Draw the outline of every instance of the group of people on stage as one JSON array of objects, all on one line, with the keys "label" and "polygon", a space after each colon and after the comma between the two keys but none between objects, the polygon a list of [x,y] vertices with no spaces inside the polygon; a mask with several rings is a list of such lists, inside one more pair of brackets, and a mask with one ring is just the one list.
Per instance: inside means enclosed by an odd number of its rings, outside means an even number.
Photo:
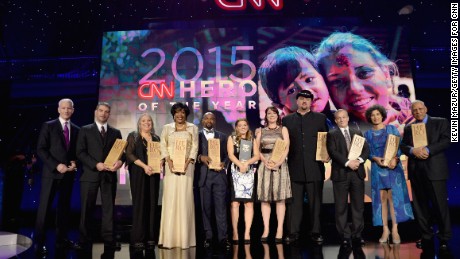
[{"label": "group of people on stage", "polygon": [[[331,161],[331,177],[334,195],[336,227],[342,241],[342,247],[362,246],[364,242],[361,235],[363,229],[365,161],[371,160],[371,174],[373,225],[382,227],[381,242],[401,243],[397,224],[415,218],[421,230],[421,247],[425,249],[434,246],[432,223],[438,223],[441,249],[448,250],[448,241],[452,236],[447,199],[446,181],[449,173],[444,152],[449,146],[449,122],[445,119],[428,116],[425,104],[421,101],[411,102],[390,94],[392,86],[391,76],[397,73],[397,68],[368,41],[352,33],[333,33],[319,45],[315,56],[298,47],[286,47],[269,54],[258,70],[261,84],[273,104],[265,110],[264,126],[251,131],[247,118],[236,119],[234,131],[229,137],[216,129],[216,116],[210,111],[202,116],[202,130],[186,120],[191,111],[184,103],[176,103],[171,107],[172,123],[164,125],[160,137],[154,133],[153,118],[147,113],[139,117],[136,130],[128,135],[126,152],[114,165],[108,166],[103,163],[116,139],[122,139],[120,131],[107,124],[110,114],[110,104],[102,102],[97,105],[95,112],[95,123],[80,128],[70,122],[74,109],[71,99],[62,99],[58,106],[59,118],[43,124],[37,147],[38,155],[44,162],[39,208],[37,216],[35,239],[39,250],[43,253],[45,219],[56,192],[60,192],[57,210],[57,245],[85,248],[92,243],[92,218],[99,189],[101,193],[102,209],[101,235],[106,248],[118,248],[114,236],[113,212],[117,182],[116,171],[125,163],[129,169],[133,206],[133,220],[130,245],[137,248],[151,248],[155,246],[189,248],[197,245],[195,232],[194,177],[198,178],[204,235],[204,247],[210,247],[215,240],[224,248],[229,248],[232,243],[250,243],[255,201],[260,201],[264,228],[260,242],[271,241],[269,230],[271,204],[275,202],[277,226],[273,241],[291,243],[299,239],[306,195],[310,222],[310,238],[316,245],[324,242],[321,227],[321,213],[325,168],[324,163]],[[70,209],[70,196],[76,169],[79,162],[83,167],[81,178],[81,200],[80,243],[74,244],[67,240],[67,216]],[[149,141],[160,142],[164,173],[161,218],[156,217],[161,176],[148,165],[147,148]],[[407,123],[397,155],[386,165],[382,162],[385,144],[389,135],[401,136],[402,126]],[[427,146],[414,148],[411,133],[411,123],[422,123],[426,124]],[[212,160],[208,152],[209,139],[220,139],[220,167],[211,169]],[[320,161],[316,159],[318,132],[327,132],[327,150],[330,158]],[[176,139],[186,139],[185,161],[176,162],[185,168],[177,168],[173,159]],[[354,135],[366,138],[360,155],[355,159],[347,159]],[[413,201],[411,205],[400,159],[401,154],[408,156],[408,169]],[[284,141],[286,147],[277,161],[270,160],[278,138]],[[358,128],[349,125],[350,120],[365,120],[373,126],[363,134]],[[245,229],[242,238],[238,234],[240,203],[243,203]],[[227,233],[227,206],[230,205],[232,236]],[[348,197],[350,197],[351,219],[348,219]],[[160,220],[159,234],[155,232],[155,223]],[[338,110],[330,109],[329,97]],[[212,226],[212,221],[216,221],[216,232]]]}]

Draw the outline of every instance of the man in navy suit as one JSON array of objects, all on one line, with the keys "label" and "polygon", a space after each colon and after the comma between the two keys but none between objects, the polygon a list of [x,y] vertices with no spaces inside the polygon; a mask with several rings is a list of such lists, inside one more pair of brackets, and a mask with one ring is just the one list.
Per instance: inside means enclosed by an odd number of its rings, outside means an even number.
[{"label": "man in navy suit", "polygon": [[116,139],[122,139],[121,131],[112,127],[107,123],[109,118],[111,108],[109,104],[105,102],[99,102],[95,111],[95,122],[82,127],[78,138],[76,151],[78,159],[83,163],[83,172],[80,179],[81,191],[81,214],[79,230],[80,230],[80,241],[79,248],[89,247],[92,243],[91,228],[93,219],[92,215],[96,204],[96,200],[99,189],[101,190],[102,212],[102,216],[101,235],[106,249],[120,249],[119,243],[115,243],[113,232],[114,225],[113,216],[117,183],[117,171],[123,164],[122,159],[110,166],[105,165],[104,162],[110,151]]},{"label": "man in navy suit", "polygon": [[[367,142],[365,142],[360,155],[357,159],[348,159],[348,155],[354,135],[363,136],[361,132],[348,126],[349,119],[348,112],[340,108],[334,115],[338,128],[331,130],[327,135],[327,150],[329,155],[332,160],[331,171],[331,179],[333,183],[333,189],[335,205],[335,213],[336,227],[339,234],[342,239],[341,248],[350,248],[353,244],[353,249],[360,250],[363,243],[361,233],[364,227],[364,220],[363,216],[364,210],[364,179],[366,175],[364,167],[364,163],[369,155],[369,148]],[[350,196],[351,212],[351,224],[348,223],[348,195]]]},{"label": "man in navy suit", "polygon": [[[198,162],[200,171],[198,185],[200,188],[200,193],[202,210],[203,226],[205,233],[205,238],[204,247],[210,247],[213,239],[213,233],[211,225],[211,204],[214,203],[214,209],[216,220],[218,239],[222,247],[226,249],[230,249],[230,244],[227,238],[227,203],[226,199],[227,193],[227,178],[225,169],[225,165],[228,159],[227,152],[227,136],[223,133],[215,130],[216,119],[214,113],[206,112],[202,119],[203,130],[199,131],[199,139]],[[220,157],[221,159],[220,170],[210,169],[209,167],[211,160],[208,154],[208,140],[213,138],[220,139]]]},{"label": "man in navy suit", "polygon": [[444,152],[450,146],[450,138],[449,123],[446,119],[427,115],[427,108],[422,101],[417,100],[411,103],[411,112],[417,123],[424,123],[426,128],[427,142],[428,146],[414,148],[413,143],[411,125],[407,125],[404,129],[404,135],[401,145],[401,149],[404,154],[408,156],[408,175],[411,182],[412,190],[413,206],[416,220],[422,233],[421,247],[425,250],[434,250],[434,245],[433,238],[434,234],[431,225],[432,215],[438,224],[440,245],[440,249],[443,253],[448,251],[448,242],[452,236],[450,217],[447,199],[447,189],[446,182],[449,176],[449,170],[446,157]]},{"label": "man in navy suit", "polygon": [[48,212],[57,192],[59,192],[58,201],[56,211],[56,247],[69,248],[73,246],[72,242],[67,239],[68,222],[70,211],[70,206],[72,190],[76,169],[76,141],[80,128],[71,122],[70,119],[74,111],[73,101],[70,99],[61,99],[58,104],[59,119],[48,121],[43,124],[38,138],[37,151],[39,157],[44,163],[41,182],[40,201],[37,214],[35,232],[36,249],[39,254],[46,254],[45,240],[46,232],[45,224]]}]

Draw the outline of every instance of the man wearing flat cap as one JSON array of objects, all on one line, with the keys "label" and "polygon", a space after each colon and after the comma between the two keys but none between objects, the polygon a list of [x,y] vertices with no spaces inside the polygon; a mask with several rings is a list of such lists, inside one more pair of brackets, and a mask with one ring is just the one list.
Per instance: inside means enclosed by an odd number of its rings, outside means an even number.
[{"label": "man wearing flat cap", "polygon": [[288,162],[292,192],[292,202],[288,204],[287,211],[286,224],[288,233],[285,238],[286,243],[296,242],[299,238],[300,227],[303,215],[303,206],[305,192],[307,195],[309,212],[309,216],[311,224],[310,237],[314,244],[322,244],[323,240],[321,233],[321,225],[320,220],[321,216],[322,196],[323,187],[325,176],[325,168],[322,161],[316,161],[317,132],[328,132],[327,120],[325,115],[321,113],[311,111],[311,105],[314,98],[313,94],[307,90],[302,90],[296,96],[297,111],[284,117],[281,123],[288,129],[291,143],[289,147]]}]

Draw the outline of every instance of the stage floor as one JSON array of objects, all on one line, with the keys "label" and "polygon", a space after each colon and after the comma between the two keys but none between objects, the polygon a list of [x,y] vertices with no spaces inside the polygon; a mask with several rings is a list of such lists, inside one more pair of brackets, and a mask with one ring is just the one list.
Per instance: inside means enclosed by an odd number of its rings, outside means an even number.
[{"label": "stage floor", "polygon": [[[108,253],[104,253],[104,247],[102,243],[95,243],[90,251],[84,253],[72,250],[56,250],[53,245],[54,233],[48,232],[48,238],[47,243],[48,255],[41,258],[147,258],[169,258],[174,259],[179,258],[183,259],[220,258],[314,258],[399,258],[407,259],[416,258],[460,258],[460,229],[457,224],[454,228],[454,233],[453,238],[450,243],[451,257],[445,257],[440,255],[438,251],[433,255],[422,254],[422,250],[417,248],[414,242],[405,242],[401,244],[381,244],[374,241],[368,241],[362,249],[365,257],[360,257],[352,255],[357,251],[350,250],[349,255],[339,256],[340,247],[339,244],[333,244],[326,241],[324,245],[320,246],[311,245],[308,240],[301,240],[294,244],[276,244],[272,243],[266,244],[253,240],[251,244],[247,245],[241,244],[237,245],[233,245],[229,251],[224,251],[217,249],[206,249],[199,246],[188,249],[160,249],[156,246],[154,250],[134,250],[130,248],[128,243],[121,243],[121,250],[116,252]],[[37,258],[32,247],[19,255],[18,258]],[[30,232],[30,229],[22,229],[21,232]],[[77,235],[74,231],[70,236]]]}]

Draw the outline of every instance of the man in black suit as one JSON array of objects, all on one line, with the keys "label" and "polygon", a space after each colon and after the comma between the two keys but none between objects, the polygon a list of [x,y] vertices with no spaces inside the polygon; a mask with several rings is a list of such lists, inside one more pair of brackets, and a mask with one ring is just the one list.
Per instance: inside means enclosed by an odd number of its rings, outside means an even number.
[{"label": "man in black suit", "polygon": [[299,237],[300,225],[302,220],[304,196],[305,191],[307,193],[311,226],[311,238],[313,242],[320,244],[324,241],[321,232],[321,225],[320,221],[321,217],[322,194],[325,176],[325,168],[322,161],[316,161],[317,132],[328,132],[326,117],[324,114],[311,111],[311,106],[314,96],[309,90],[302,90],[296,96],[297,112],[285,116],[282,120],[282,124],[289,130],[290,142],[288,158],[288,163],[292,192],[292,203],[287,205],[287,229],[288,235],[284,238],[287,243],[295,242]]},{"label": "man in black suit", "polygon": [[[200,188],[200,194],[202,211],[203,225],[205,236],[204,247],[207,248],[211,246],[213,237],[213,233],[211,223],[211,217],[212,213],[211,208],[213,202],[216,221],[218,238],[221,248],[230,249],[231,245],[227,238],[227,178],[225,170],[225,165],[228,160],[227,151],[227,136],[223,133],[215,130],[216,119],[214,113],[208,112],[203,115],[202,122],[203,129],[199,133],[199,137],[198,162],[200,171],[198,185]],[[213,138],[219,139],[220,143],[220,157],[221,159],[220,170],[210,169],[211,158],[208,155],[208,140]]]},{"label": "man in black suit", "polygon": [[123,164],[122,160],[118,160],[114,165],[108,166],[104,164],[106,158],[116,139],[123,139],[120,130],[114,128],[107,124],[110,114],[111,106],[105,102],[99,102],[95,111],[95,122],[82,127],[78,136],[76,152],[78,159],[83,163],[83,172],[80,179],[81,189],[81,214],[79,230],[80,230],[80,248],[91,246],[92,238],[90,233],[91,229],[92,215],[94,210],[99,189],[101,190],[102,214],[101,235],[104,242],[105,248],[115,249],[119,249],[119,244],[115,242],[113,232],[114,225],[113,216],[117,183],[117,171]]},{"label": "man in black suit", "polygon": [[70,119],[74,111],[73,101],[70,99],[61,99],[58,104],[59,119],[48,121],[43,124],[40,132],[37,147],[37,151],[39,158],[44,162],[41,182],[40,201],[37,214],[35,230],[35,234],[36,248],[38,253],[42,254],[46,253],[45,241],[46,231],[45,225],[48,212],[57,192],[59,192],[58,201],[56,211],[56,247],[69,248],[73,246],[72,242],[67,239],[68,223],[70,211],[70,206],[72,190],[76,169],[76,143],[80,128],[71,122]]},{"label": "man in black suit", "polygon": [[[363,243],[361,233],[364,227],[364,221],[363,217],[364,207],[364,179],[366,175],[364,167],[364,163],[369,155],[369,148],[367,142],[365,142],[360,155],[357,159],[347,159],[354,135],[364,136],[359,130],[348,127],[349,117],[346,110],[340,109],[334,115],[338,128],[331,130],[327,135],[327,151],[332,160],[331,171],[331,179],[333,183],[333,189],[335,205],[335,217],[337,230],[342,239],[341,247],[346,248],[351,245],[355,248],[360,249]],[[348,221],[348,195],[350,195],[351,211],[351,225]]]},{"label": "man in black suit", "polygon": [[449,170],[444,152],[450,145],[450,138],[449,123],[446,119],[427,115],[427,108],[422,101],[417,100],[411,103],[411,111],[417,123],[425,123],[428,146],[414,148],[412,134],[411,125],[407,125],[404,129],[404,135],[401,145],[401,149],[404,154],[408,156],[408,175],[411,182],[412,190],[413,206],[416,220],[422,233],[421,247],[424,249],[434,249],[433,235],[434,236],[431,224],[432,215],[438,224],[440,245],[440,251],[448,251],[448,242],[452,236],[450,217],[447,199],[447,191],[446,182],[449,177]]}]

